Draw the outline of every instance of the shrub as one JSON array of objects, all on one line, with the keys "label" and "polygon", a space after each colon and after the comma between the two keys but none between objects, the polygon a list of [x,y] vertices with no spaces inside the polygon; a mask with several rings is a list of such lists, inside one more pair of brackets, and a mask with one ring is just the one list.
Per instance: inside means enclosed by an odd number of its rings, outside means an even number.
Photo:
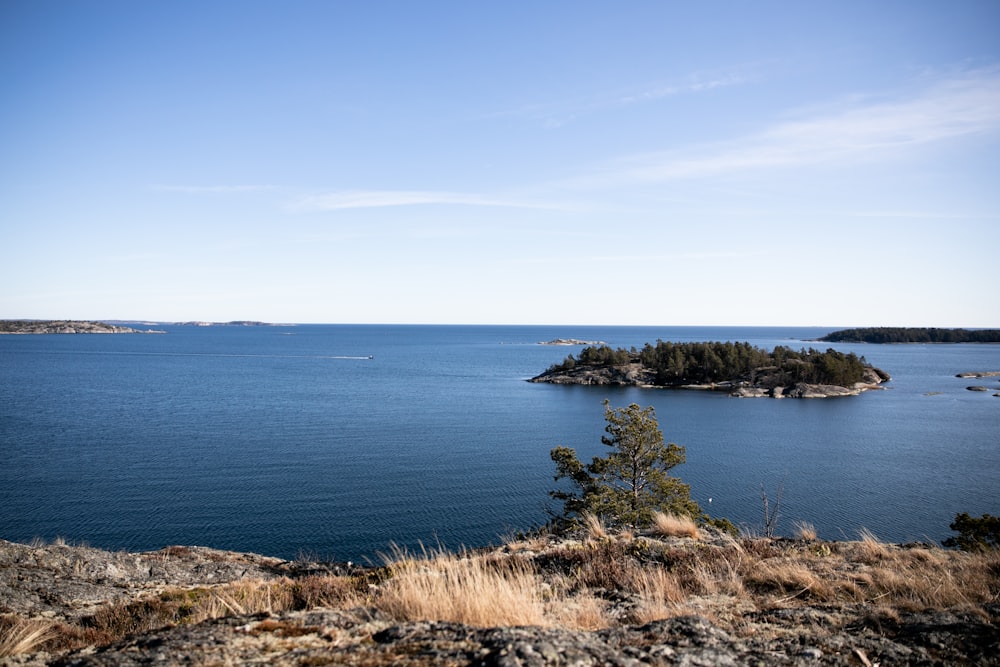
[{"label": "shrub", "polygon": [[941,543],[946,547],[957,548],[965,551],[982,552],[1000,548],[1000,516],[993,516],[986,514],[977,518],[971,516],[967,513],[961,513],[956,515],[954,522],[949,525],[950,529],[959,533],[956,537],[948,538]]}]

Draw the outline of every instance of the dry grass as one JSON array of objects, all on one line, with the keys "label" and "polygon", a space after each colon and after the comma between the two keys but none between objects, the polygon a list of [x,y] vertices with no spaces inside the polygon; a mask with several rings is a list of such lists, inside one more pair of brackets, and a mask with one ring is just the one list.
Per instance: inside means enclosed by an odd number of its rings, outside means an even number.
[{"label": "dry grass", "polygon": [[22,653],[29,653],[39,649],[42,645],[59,635],[53,623],[47,621],[22,619],[14,616],[0,617],[0,659]]},{"label": "dry grass", "polygon": [[600,517],[594,514],[588,512],[581,515],[583,526],[590,539],[606,539],[608,535],[606,527]]},{"label": "dry grass", "polygon": [[679,582],[677,576],[658,566],[654,566],[641,570],[634,584],[634,588],[639,598],[639,602],[636,608],[630,615],[630,620],[640,625],[654,621],[668,618],[677,615],[677,611],[687,597]]},{"label": "dry grass", "polygon": [[759,562],[746,576],[746,582],[766,600],[768,607],[789,602],[795,599],[828,602],[836,597],[836,589],[832,586],[828,578],[822,576],[806,563],[788,559]]},{"label": "dry grass", "polygon": [[654,521],[652,534],[663,537],[686,537],[697,540],[700,537],[698,528],[695,522],[689,517],[679,517],[675,515],[656,512],[654,516]]},{"label": "dry grass", "polygon": [[39,650],[68,650],[91,645],[103,645],[128,637],[175,625],[199,623],[209,619],[321,607],[348,608],[365,604],[360,589],[367,584],[354,578],[331,576],[307,576],[296,580],[285,578],[270,580],[248,579],[216,586],[185,589],[168,589],[155,596],[108,604],[76,623],[28,621],[12,616],[0,619],[0,656]]},{"label": "dry grass", "polygon": [[544,625],[543,607],[539,585],[532,567],[525,561],[515,558],[493,561],[480,558],[467,558],[439,552],[422,559],[404,559],[391,564],[392,575],[379,592],[374,604],[393,617],[402,621],[436,620],[457,622],[480,627],[503,625]]},{"label": "dry grass", "polygon": [[620,534],[579,542],[559,542],[539,538],[485,554],[422,553],[418,558],[397,551],[385,566],[358,577],[315,575],[296,579],[246,580],[218,586],[167,590],[153,597],[108,605],[76,625],[0,616],[0,657],[33,650],[58,650],[108,642],[169,625],[196,623],[212,618],[300,609],[374,607],[400,621],[448,621],[481,627],[532,625],[595,630],[623,622],[641,624],[690,612],[724,620],[735,634],[754,632],[753,615],[770,610],[820,605],[825,609],[846,609],[890,619],[911,610],[952,609],[982,613],[983,605],[1000,601],[1000,553],[971,554],[928,546],[900,547],[883,543],[866,531],[857,542],[825,542],[703,536],[698,542],[663,541]]},{"label": "dry grass", "polygon": [[585,631],[595,631],[609,627],[613,622],[609,614],[609,603],[588,591],[575,594],[564,593],[553,597],[545,603],[545,617],[547,624],[552,626]]},{"label": "dry grass", "polygon": [[817,530],[813,524],[803,521],[798,521],[794,522],[794,530],[793,535],[795,539],[810,541],[815,541],[818,536]]},{"label": "dry grass", "polygon": [[862,528],[859,532],[860,539],[857,552],[859,558],[866,562],[877,562],[886,560],[889,556],[889,550],[886,544],[882,543],[871,531],[866,528]]}]

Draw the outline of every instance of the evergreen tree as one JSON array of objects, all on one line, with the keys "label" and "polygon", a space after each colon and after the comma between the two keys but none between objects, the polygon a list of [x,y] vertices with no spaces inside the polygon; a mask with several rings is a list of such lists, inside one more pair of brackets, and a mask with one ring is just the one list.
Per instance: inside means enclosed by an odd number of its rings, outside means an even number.
[{"label": "evergreen tree", "polygon": [[700,507],[690,497],[690,487],[679,479],[668,474],[671,469],[685,461],[685,448],[673,443],[665,443],[652,406],[643,409],[634,403],[625,408],[614,408],[605,400],[606,435],[602,437],[602,443],[612,449],[607,457],[594,457],[590,464],[580,462],[574,449],[560,446],[550,451],[550,455],[557,467],[556,480],[567,479],[573,484],[574,489],[551,491],[552,497],[565,503],[562,519],[572,521],[585,511],[598,516],[608,525],[621,525],[635,528],[651,525],[655,511],[704,519]]},{"label": "evergreen tree", "polygon": [[1000,516],[993,516],[987,513],[980,517],[972,517],[966,512],[956,514],[955,521],[948,526],[954,531],[958,532],[959,536],[947,538],[942,543],[945,547],[958,548],[965,551],[981,552],[1000,549]]}]

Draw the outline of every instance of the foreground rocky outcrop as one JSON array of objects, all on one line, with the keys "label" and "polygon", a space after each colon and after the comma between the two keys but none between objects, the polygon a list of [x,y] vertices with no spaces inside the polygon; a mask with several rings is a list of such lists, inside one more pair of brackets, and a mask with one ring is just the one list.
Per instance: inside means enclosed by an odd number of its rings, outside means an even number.
[{"label": "foreground rocky outcrop", "polygon": [[[697,539],[649,535],[540,536],[473,553],[402,560],[382,568],[278,559],[200,548],[177,547],[137,554],[58,545],[23,545],[0,541],[0,664],[11,665],[277,664],[282,665],[894,665],[1000,665],[1000,558],[995,554],[966,554],[923,545],[890,546],[866,537],[858,542],[740,538],[702,530]],[[466,607],[477,602],[484,604],[489,618],[507,618],[506,622],[475,621]],[[491,576],[501,582],[501,592],[483,583]],[[414,582],[422,582],[413,599],[405,597]],[[442,596],[442,607],[424,606]],[[521,577],[531,585],[518,592]]]},{"label": "foreground rocky outcrop", "polygon": [[[196,625],[164,629],[106,647],[78,651],[48,663],[67,667],[134,666],[154,664],[287,665],[491,665],[499,667],[558,666],[724,665],[997,665],[995,628],[977,619],[949,614],[914,614],[888,627],[875,627],[811,640],[808,628],[828,622],[827,615],[818,610],[788,619],[773,614],[772,621],[802,624],[806,632],[793,639],[737,639],[704,617],[692,615],[592,632],[533,627],[477,628],[450,622],[417,622],[397,624],[375,610],[358,609],[346,611],[320,609],[303,612],[223,618]],[[949,645],[961,647],[960,651],[940,651]],[[34,664],[29,660],[14,664]]]}]

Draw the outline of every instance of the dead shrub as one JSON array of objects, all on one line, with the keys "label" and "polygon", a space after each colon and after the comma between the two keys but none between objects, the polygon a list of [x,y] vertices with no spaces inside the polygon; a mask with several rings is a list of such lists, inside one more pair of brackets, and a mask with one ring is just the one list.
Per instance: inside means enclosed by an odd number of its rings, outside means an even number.
[{"label": "dead shrub", "polygon": [[791,559],[775,559],[756,563],[747,575],[746,580],[757,592],[777,595],[779,599],[771,599],[772,604],[785,602],[795,598],[827,601],[834,597],[834,591],[824,579],[820,577],[805,564]]},{"label": "dead shrub", "polygon": [[194,553],[190,547],[184,546],[168,546],[162,549],[161,549],[159,553],[165,556],[178,557],[183,557],[192,555]]},{"label": "dead shrub", "polygon": [[292,599],[291,604],[294,609],[311,609],[319,607],[338,608],[354,607],[364,603],[364,597],[359,590],[359,584],[355,579],[348,577],[325,575],[310,575],[294,581],[289,585]]},{"label": "dead shrub", "polygon": [[305,636],[311,634],[321,634],[322,628],[315,626],[310,626],[292,622],[275,619],[266,619],[255,624],[249,631],[249,634],[257,636],[266,633],[285,638]]},{"label": "dead shrub", "polygon": [[575,589],[604,589],[613,590],[628,589],[635,577],[639,567],[635,554],[639,543],[618,541],[603,541],[587,544],[577,548],[563,547],[552,552],[539,561],[541,566],[547,571],[554,570],[570,576]]}]

